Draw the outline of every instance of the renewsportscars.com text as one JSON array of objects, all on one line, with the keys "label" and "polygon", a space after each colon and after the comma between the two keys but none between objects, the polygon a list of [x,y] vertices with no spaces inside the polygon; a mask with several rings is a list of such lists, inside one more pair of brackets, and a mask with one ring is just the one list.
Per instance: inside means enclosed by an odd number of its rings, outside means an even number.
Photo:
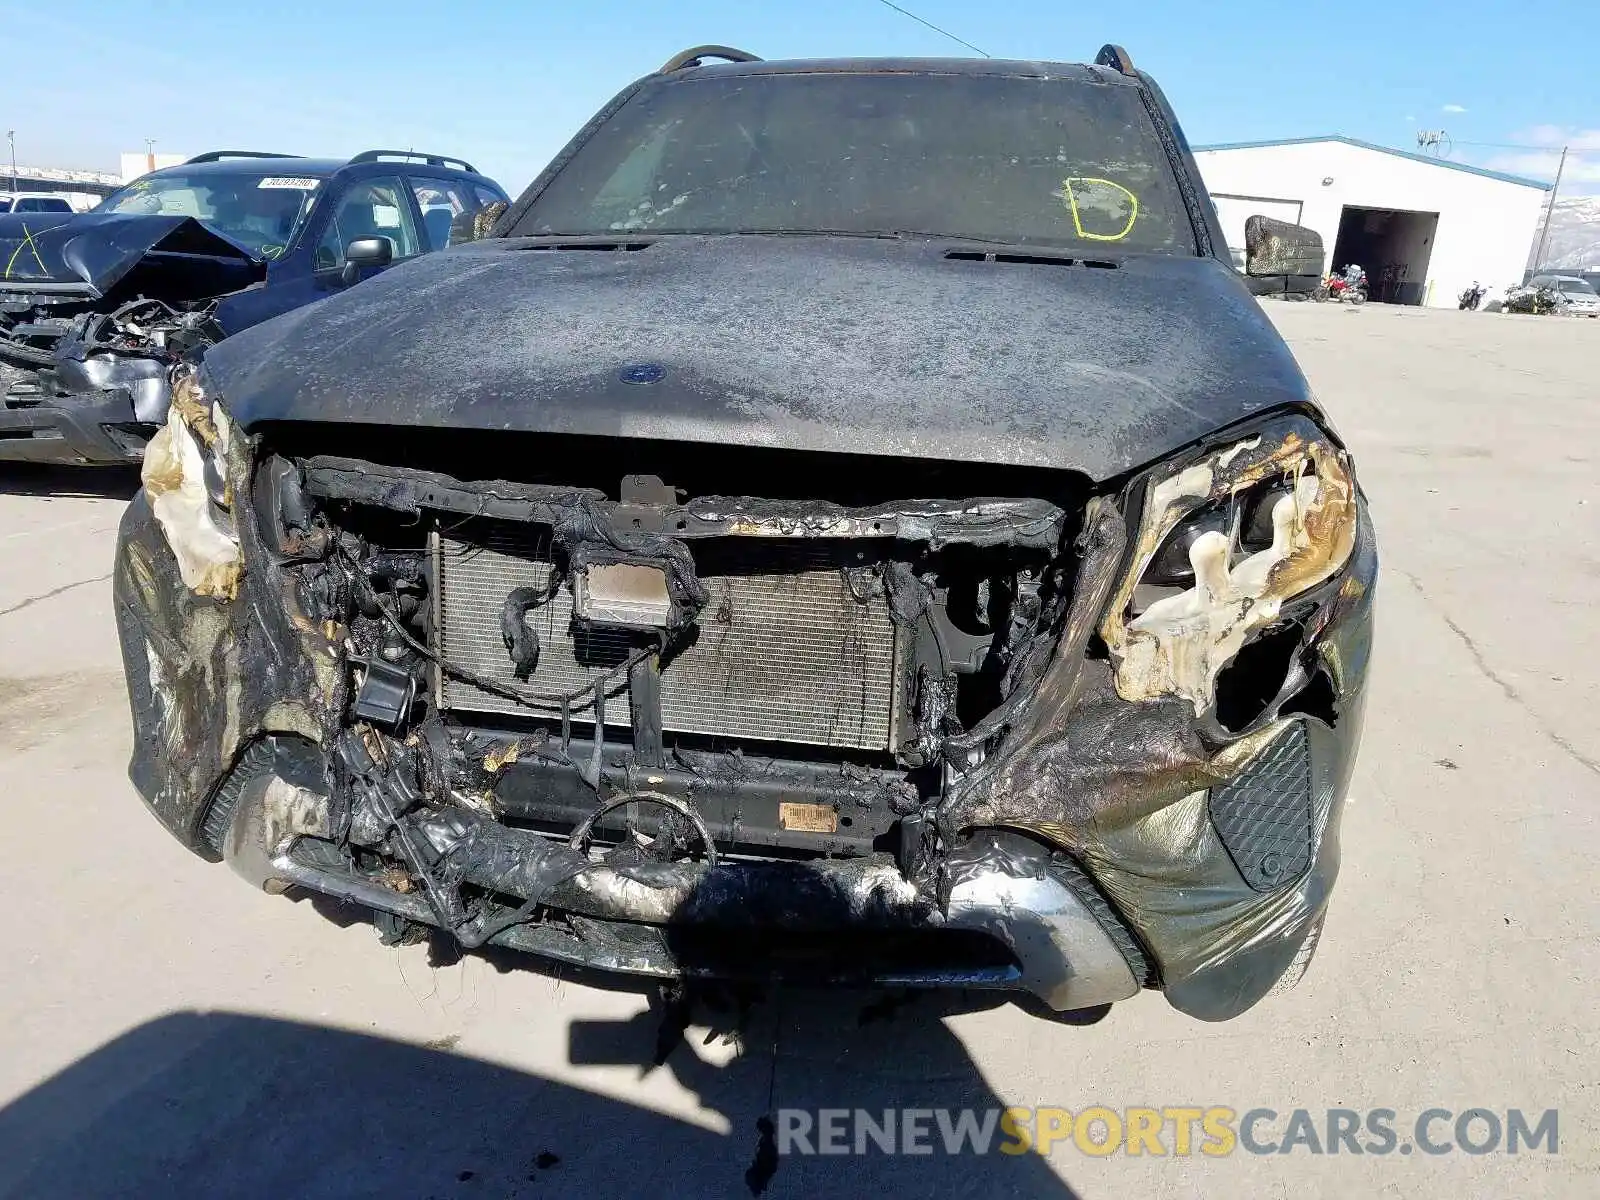
[{"label": "renewsportscars.com text", "polygon": [[1057,1107],[989,1109],[778,1109],[775,1138],[779,1155],[1051,1154],[1059,1149],[1094,1156],[1287,1155],[1413,1155],[1559,1153],[1558,1110],[1550,1109],[1531,1115],[1519,1110],[1427,1108],[1407,1116],[1388,1108],[1323,1110],[1181,1106],[1113,1108],[1096,1106],[1075,1110]]}]

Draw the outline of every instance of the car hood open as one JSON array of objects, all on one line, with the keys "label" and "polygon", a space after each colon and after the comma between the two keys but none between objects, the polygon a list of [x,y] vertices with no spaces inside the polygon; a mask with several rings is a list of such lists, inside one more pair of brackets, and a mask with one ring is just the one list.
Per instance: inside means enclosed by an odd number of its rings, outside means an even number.
[{"label": "car hood open", "polygon": [[549,240],[490,240],[419,258],[338,296],[243,332],[208,351],[207,371],[236,418],[249,430],[277,420],[600,435],[1064,468],[1104,479],[1127,471],[1259,411],[1309,402],[1308,387],[1288,350],[1234,272],[1213,259],[1148,255],[1113,262],[993,260],[982,246],[917,239],[682,235],[637,239],[643,248],[552,246]]},{"label": "car hood open", "polygon": [[106,295],[142,263],[153,261],[175,278],[203,275],[214,294],[241,286],[261,271],[261,260],[248,250],[192,217],[111,213],[81,214],[0,214],[0,291],[48,293],[64,291],[95,298]]}]

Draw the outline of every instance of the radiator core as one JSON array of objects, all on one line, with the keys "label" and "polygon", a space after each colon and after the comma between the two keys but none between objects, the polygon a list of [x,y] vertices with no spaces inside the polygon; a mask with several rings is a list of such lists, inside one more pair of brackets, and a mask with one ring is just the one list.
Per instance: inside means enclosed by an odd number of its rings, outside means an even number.
[{"label": "radiator core", "polygon": [[[902,665],[897,634],[884,596],[858,601],[838,566],[823,561],[815,549],[790,549],[765,543],[715,555],[715,573],[700,573],[710,597],[699,616],[697,635],[663,663],[660,692],[664,731],[885,751],[895,746]],[[506,596],[517,587],[545,588],[553,572],[547,528],[499,525],[469,541],[442,534],[433,539],[437,606],[436,647],[447,661],[498,682],[545,692],[571,692],[623,660],[640,642],[632,631],[575,628],[568,584],[524,618],[539,634],[542,654],[528,683],[518,684],[502,638],[501,613]],[[446,675],[438,692],[441,707],[465,713],[560,716],[559,704],[532,709]],[[604,724],[626,727],[630,721],[625,674],[608,684]],[[594,720],[587,700],[573,710],[574,721]]]}]

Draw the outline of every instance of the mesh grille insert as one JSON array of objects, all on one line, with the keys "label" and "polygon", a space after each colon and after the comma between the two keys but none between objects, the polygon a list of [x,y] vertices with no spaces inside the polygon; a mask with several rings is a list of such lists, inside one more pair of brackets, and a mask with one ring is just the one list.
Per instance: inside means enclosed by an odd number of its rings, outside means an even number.
[{"label": "mesh grille insert", "polygon": [[1211,821],[1246,882],[1256,891],[1272,891],[1298,878],[1310,867],[1314,837],[1310,758],[1304,723],[1296,721],[1236,777],[1210,790],[1209,805]]}]

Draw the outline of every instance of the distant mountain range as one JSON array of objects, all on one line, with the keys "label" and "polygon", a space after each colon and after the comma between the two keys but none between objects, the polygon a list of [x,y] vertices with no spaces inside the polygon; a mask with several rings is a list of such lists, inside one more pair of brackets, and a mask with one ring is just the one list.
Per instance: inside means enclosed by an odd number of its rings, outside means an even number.
[{"label": "distant mountain range", "polygon": [[[1550,237],[1545,256],[1547,267],[1566,270],[1589,268],[1600,269],[1600,196],[1573,196],[1557,199],[1552,217]],[[1532,253],[1537,254],[1538,238],[1536,234]]]}]

